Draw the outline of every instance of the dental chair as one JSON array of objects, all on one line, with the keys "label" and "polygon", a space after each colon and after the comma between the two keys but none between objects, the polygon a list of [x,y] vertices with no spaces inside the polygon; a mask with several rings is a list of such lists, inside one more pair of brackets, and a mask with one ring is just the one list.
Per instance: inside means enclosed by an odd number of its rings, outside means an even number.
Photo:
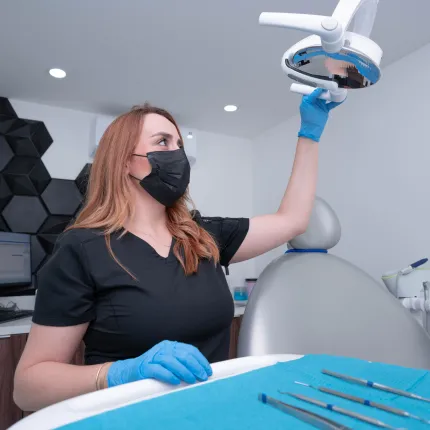
[{"label": "dental chair", "polygon": [[308,230],[290,242],[286,253],[271,263],[261,274],[248,302],[239,334],[238,357],[272,354],[322,354],[339,355],[411,367],[430,369],[430,337],[412,316],[389,292],[385,287],[356,266],[327,252],[340,241],[341,231],[339,220],[331,207],[322,198],[316,198]]}]

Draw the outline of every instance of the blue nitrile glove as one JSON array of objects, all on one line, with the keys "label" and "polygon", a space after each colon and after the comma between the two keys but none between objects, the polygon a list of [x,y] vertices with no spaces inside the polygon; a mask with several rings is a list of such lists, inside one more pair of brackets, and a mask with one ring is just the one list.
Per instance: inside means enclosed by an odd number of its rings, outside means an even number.
[{"label": "blue nitrile glove", "polygon": [[310,95],[303,96],[300,107],[301,123],[301,127],[298,136],[301,137],[305,137],[313,140],[319,142],[321,136],[327,123],[329,111],[342,103],[334,102],[327,102],[324,100],[318,98],[325,90],[317,87]]},{"label": "blue nitrile glove", "polygon": [[162,341],[146,352],[137,358],[118,361],[114,362],[110,367],[107,374],[107,382],[109,387],[144,379],[152,378],[164,382],[176,385],[183,381],[190,384],[194,383],[198,380],[205,381],[212,375],[212,370],[210,365],[206,358],[202,355],[198,349],[193,346],[186,344],[168,341]]}]

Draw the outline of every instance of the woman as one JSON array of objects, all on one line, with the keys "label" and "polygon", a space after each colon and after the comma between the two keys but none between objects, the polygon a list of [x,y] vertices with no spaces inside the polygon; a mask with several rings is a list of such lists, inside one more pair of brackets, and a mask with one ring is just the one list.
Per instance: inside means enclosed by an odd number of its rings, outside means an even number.
[{"label": "woman", "polygon": [[[221,266],[250,259],[277,247],[305,231],[312,209],[316,187],[318,142],[327,121],[329,110],[337,105],[317,99],[323,90],[317,89],[309,96],[304,97],[300,109],[302,120],[292,175],[277,213],[249,219],[205,218],[187,209],[187,192],[190,170],[177,124],[167,111],[145,105],[120,116],[109,126],[101,140],[92,168],[86,204],[74,224],[58,241],[55,253],[41,271],[32,328],[15,376],[14,400],[23,410],[36,410],[59,401],[99,389],[148,378],[174,384],[207,380],[213,374],[209,363],[228,359],[229,329],[233,316],[234,306]],[[86,367],[69,364],[82,338],[86,346]]]}]

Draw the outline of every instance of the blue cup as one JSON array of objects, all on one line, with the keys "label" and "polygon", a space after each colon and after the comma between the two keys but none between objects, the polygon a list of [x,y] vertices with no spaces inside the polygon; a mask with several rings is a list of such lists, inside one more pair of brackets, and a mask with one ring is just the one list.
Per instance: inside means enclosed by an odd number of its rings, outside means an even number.
[{"label": "blue cup", "polygon": [[235,301],[244,301],[248,300],[248,295],[246,287],[237,287],[234,289],[234,293],[233,297]]}]

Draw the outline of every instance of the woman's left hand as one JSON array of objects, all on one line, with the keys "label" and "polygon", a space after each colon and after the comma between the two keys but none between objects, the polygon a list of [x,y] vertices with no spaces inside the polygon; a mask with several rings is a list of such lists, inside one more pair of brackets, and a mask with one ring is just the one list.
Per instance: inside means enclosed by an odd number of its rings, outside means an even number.
[{"label": "woman's left hand", "polygon": [[212,370],[210,364],[198,349],[191,345],[166,340],[157,344],[145,353],[138,357],[131,359],[117,361],[111,364],[106,376],[108,388],[122,384],[149,378],[176,385],[183,381],[187,383],[192,384],[198,381],[206,381],[212,374]]},{"label": "woman's left hand", "polygon": [[319,142],[320,139],[325,127],[331,110],[342,103],[334,102],[327,102],[319,97],[325,90],[318,88],[309,95],[303,97],[300,107],[301,123],[301,127],[298,136],[308,138],[314,141]]},{"label": "woman's left hand", "polygon": [[231,261],[233,263],[250,259],[283,245],[306,230],[311,214],[315,196],[317,179],[318,153],[318,142],[327,122],[330,110],[339,105],[340,103],[326,101],[318,98],[324,90],[317,89],[309,95],[303,97],[300,107],[301,121],[301,126],[292,173],[284,196],[276,213],[254,217],[250,221],[249,231],[243,242]]}]

